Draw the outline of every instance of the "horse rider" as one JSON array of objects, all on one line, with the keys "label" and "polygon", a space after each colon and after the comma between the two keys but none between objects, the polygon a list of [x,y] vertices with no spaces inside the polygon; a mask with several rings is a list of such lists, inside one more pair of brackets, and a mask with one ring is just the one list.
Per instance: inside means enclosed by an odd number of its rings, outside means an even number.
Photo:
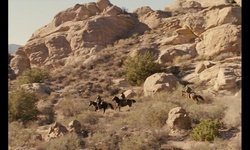
[{"label": "horse rider", "polygon": [[188,86],[185,87],[185,92],[190,93],[194,93],[192,89]]},{"label": "horse rider", "polygon": [[192,90],[194,89],[192,89],[188,86],[186,84],[185,91],[186,92],[188,93],[188,97],[191,98],[191,93],[197,94]]},{"label": "horse rider", "polygon": [[98,109],[101,104],[102,106],[103,101],[100,95],[98,95],[97,99],[96,99],[98,107]]},{"label": "horse rider", "polygon": [[123,92],[122,92],[120,96],[122,101],[120,101],[120,105],[123,100],[126,104],[127,100]]}]

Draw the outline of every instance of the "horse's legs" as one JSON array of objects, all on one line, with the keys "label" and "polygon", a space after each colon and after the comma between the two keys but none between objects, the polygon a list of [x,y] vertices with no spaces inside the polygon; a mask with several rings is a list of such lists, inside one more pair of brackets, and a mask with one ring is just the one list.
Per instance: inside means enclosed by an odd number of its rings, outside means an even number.
[{"label": "horse's legs", "polygon": [[115,108],[115,112],[116,111],[119,106],[116,106]]},{"label": "horse's legs", "polygon": [[196,104],[199,104],[199,99],[196,97],[192,98],[196,101]]}]

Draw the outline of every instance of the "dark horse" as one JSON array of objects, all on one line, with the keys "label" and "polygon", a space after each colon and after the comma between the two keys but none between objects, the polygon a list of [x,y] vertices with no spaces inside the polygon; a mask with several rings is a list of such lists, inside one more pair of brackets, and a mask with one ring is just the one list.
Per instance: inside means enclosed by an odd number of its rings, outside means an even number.
[{"label": "dark horse", "polygon": [[129,99],[123,100],[120,99],[116,96],[111,100],[116,102],[116,106],[115,111],[118,107],[120,112],[120,108],[129,105],[127,106],[132,107],[132,104],[136,102],[137,101],[133,99]]},{"label": "dark horse", "polygon": [[95,107],[95,111],[97,111],[99,109],[103,109],[103,115],[105,113],[106,109],[110,107],[112,109],[114,109],[113,105],[110,103],[103,101],[102,102],[99,106],[98,103],[94,101],[91,101],[90,99],[89,106],[93,105]]},{"label": "dark horse", "polygon": [[200,95],[199,95],[194,92],[189,93],[184,91],[182,91],[182,96],[196,101],[197,103],[197,105],[200,101],[200,100],[204,101],[204,98]]}]

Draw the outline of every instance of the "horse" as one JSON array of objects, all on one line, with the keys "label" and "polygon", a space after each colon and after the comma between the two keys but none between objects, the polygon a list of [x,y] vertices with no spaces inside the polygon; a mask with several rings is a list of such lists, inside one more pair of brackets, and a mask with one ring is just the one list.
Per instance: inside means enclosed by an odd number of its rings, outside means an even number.
[{"label": "horse", "polygon": [[197,103],[197,104],[201,101],[199,100],[205,101],[204,98],[200,95],[199,95],[194,92],[189,93],[184,91],[182,91],[182,96],[188,98],[189,98],[196,101]]},{"label": "horse", "polygon": [[116,106],[115,111],[118,107],[120,112],[121,107],[124,107],[128,105],[130,107],[132,107],[132,104],[136,102],[136,100],[132,99],[125,99],[127,100],[120,99],[116,96],[111,100],[116,102]]},{"label": "horse", "polygon": [[113,109],[114,109],[113,105],[111,103],[104,101],[103,100],[99,106],[98,103],[94,101],[91,101],[90,99],[89,106],[93,105],[95,107],[95,111],[97,111],[99,109],[103,109],[103,115],[105,113],[106,109],[110,108]]}]

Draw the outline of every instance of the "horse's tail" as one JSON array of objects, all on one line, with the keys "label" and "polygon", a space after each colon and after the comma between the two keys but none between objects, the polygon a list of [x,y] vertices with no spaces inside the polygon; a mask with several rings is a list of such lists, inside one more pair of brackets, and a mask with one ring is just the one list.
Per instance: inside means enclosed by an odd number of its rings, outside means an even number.
[{"label": "horse's tail", "polygon": [[111,103],[107,104],[109,105],[111,109],[114,109],[113,105]]},{"label": "horse's tail", "polygon": [[198,98],[204,101],[205,101],[203,97],[201,95],[197,95]]}]

